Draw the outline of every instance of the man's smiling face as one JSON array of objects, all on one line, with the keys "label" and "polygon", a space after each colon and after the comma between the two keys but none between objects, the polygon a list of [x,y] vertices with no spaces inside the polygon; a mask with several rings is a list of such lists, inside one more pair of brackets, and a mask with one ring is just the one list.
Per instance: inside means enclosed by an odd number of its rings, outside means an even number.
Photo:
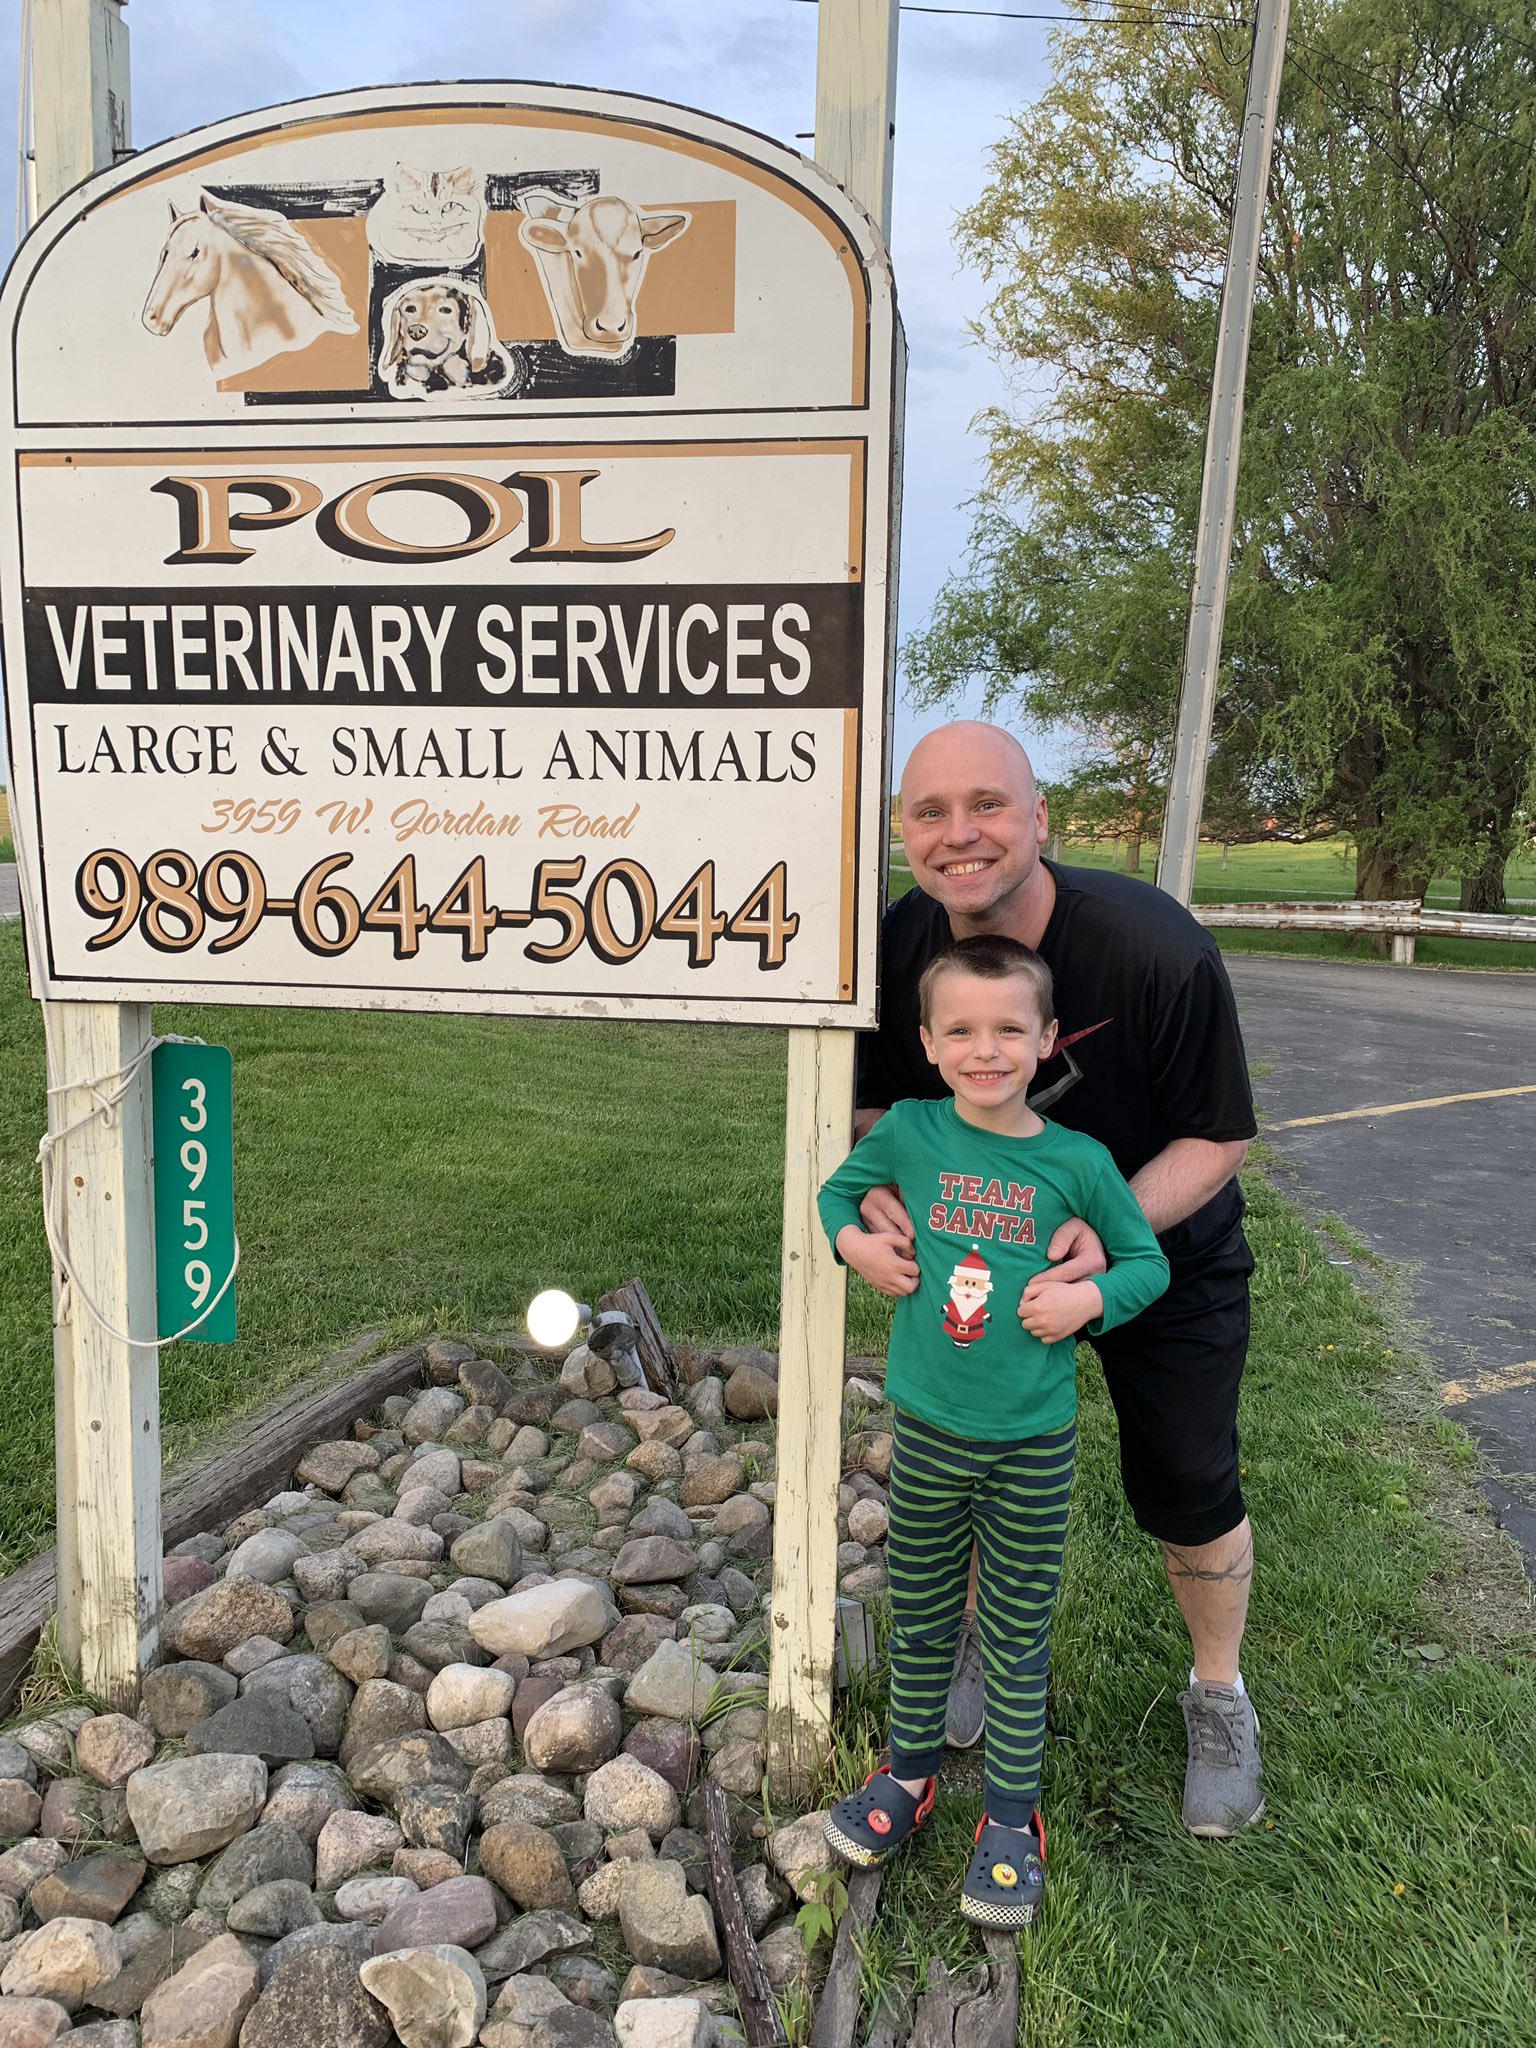
[{"label": "man's smiling face", "polygon": [[963,721],[926,736],[915,747],[902,780],[903,838],[916,884],[945,907],[957,936],[980,930],[1004,930],[1025,917],[1026,906],[1041,877],[1039,849],[1049,835],[1045,803],[1037,794],[1027,755],[1011,736],[984,724]]}]

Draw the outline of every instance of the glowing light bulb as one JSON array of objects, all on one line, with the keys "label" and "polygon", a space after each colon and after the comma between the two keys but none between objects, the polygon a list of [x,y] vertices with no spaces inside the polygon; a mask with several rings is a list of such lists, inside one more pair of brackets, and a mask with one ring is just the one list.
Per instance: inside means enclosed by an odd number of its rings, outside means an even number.
[{"label": "glowing light bulb", "polygon": [[555,1348],[567,1344],[574,1335],[581,1322],[589,1317],[591,1311],[562,1289],[546,1289],[538,1294],[529,1305],[526,1317],[527,1328],[534,1341],[546,1348]]}]

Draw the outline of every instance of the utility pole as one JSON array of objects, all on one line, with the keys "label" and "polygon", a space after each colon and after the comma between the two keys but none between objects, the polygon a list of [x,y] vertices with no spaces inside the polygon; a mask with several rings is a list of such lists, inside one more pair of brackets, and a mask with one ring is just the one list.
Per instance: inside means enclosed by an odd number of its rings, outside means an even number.
[{"label": "utility pole", "polygon": [[[76,1277],[120,1338],[98,1324],[59,1270],[54,1271],[55,1337],[56,1607],[61,1654],[90,1691],[119,1705],[132,1704],[155,1653],[162,1594],[157,1326],[153,1240],[152,1148],[148,1062],[117,1110],[104,1114],[88,1083],[106,1085],[142,1055],[152,1036],[149,1005],[46,1003],[50,1131],[80,1123],[59,1149],[53,1173],[63,1236]],[[129,149],[129,50],[121,0],[32,0],[33,121],[37,202],[40,212],[89,175],[110,166]]]},{"label": "utility pole", "polygon": [[1157,867],[1156,885],[1187,905],[1191,900],[1218,675],[1233,534],[1245,382],[1256,276],[1288,25],[1289,0],[1256,0],[1256,15],[1226,273],[1221,301],[1174,762]]},{"label": "utility pole", "polygon": [[[842,1369],[846,1334],[846,1278],[819,1225],[815,1199],[821,1183],[846,1157],[851,1135],[856,1040],[849,1030],[790,1028],[788,1035],[783,1254],[768,1753],[769,1783],[782,1794],[805,1790],[826,1758],[830,1744],[836,1588],[837,1496],[841,1474]],[[889,233],[897,56],[898,0],[819,0],[815,158]],[[890,572],[894,580],[897,552],[892,546]]]}]

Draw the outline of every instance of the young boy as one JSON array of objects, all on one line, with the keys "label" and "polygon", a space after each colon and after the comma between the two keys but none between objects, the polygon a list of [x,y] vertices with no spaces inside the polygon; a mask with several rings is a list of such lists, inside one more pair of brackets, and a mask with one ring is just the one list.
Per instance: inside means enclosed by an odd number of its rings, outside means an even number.
[{"label": "young boy", "polygon": [[[919,984],[922,1041],[954,1099],[897,1102],[820,1190],[820,1216],[840,1258],[897,1303],[886,1382],[896,1413],[888,1543],[891,1603],[890,1762],[829,1814],[827,1842],[855,1864],[877,1865],[929,1818],[944,1749],[946,1702],[974,1538],[980,1549],[978,1623],[986,1690],[986,1806],[962,1889],[961,1912],[984,1927],[1017,1928],[1036,1918],[1043,1889],[1044,1831],[1037,1809],[1043,1739],[1049,1627],[1060,1571],[1075,1450],[1075,1335],[1125,1323],[1166,1289],[1169,1269],[1135,1197],[1098,1141],[1046,1122],[1028,1105],[1027,1090],[1057,1035],[1049,969],[1035,952],[1003,936],[964,939],[932,962]],[[1092,1223],[1111,1263],[1097,1279],[1065,1284],[1054,1278],[1044,1252],[1058,1224],[1076,1215]],[[894,1182],[916,1224],[916,1243],[863,1228],[858,1205],[869,1189]]]}]

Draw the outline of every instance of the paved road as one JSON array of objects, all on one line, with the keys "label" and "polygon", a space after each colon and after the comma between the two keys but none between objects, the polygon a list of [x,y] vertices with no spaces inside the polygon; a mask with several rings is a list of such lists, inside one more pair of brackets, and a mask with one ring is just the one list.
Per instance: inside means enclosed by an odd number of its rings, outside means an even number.
[{"label": "paved road", "polygon": [[[1416,1268],[1411,1290],[1451,1413],[1478,1437],[1500,1477],[1488,1484],[1490,1499],[1536,1575],[1536,1262],[1533,1258],[1533,1161],[1536,1157],[1536,977],[1227,956],[1251,1061],[1271,1069],[1255,1082],[1267,1135],[1304,1199],[1341,1216],[1381,1256]],[[1408,1102],[1435,1104],[1396,1113],[1297,1125],[1294,1121]],[[1437,1098],[1482,1093],[1482,1100],[1437,1103]],[[1485,1091],[1524,1088],[1532,1091],[1487,1098]]]},{"label": "paved road", "polygon": [[0,921],[20,917],[20,908],[17,869],[15,864],[0,864]]}]

